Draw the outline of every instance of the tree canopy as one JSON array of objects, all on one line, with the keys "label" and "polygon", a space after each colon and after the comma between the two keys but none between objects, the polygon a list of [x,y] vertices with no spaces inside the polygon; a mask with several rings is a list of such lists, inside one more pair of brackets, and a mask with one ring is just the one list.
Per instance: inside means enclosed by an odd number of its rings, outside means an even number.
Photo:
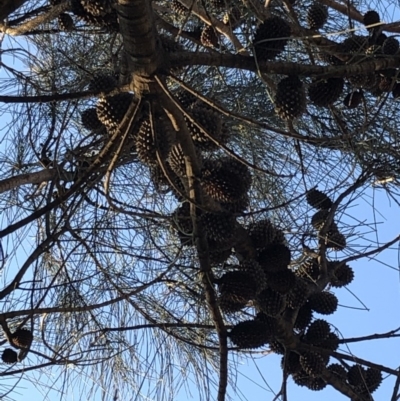
[{"label": "tree canopy", "polygon": [[[336,289],[349,287],[363,274],[352,268],[353,261],[375,259],[396,247],[400,236],[382,237],[379,212],[369,198],[372,191],[383,191],[394,205],[399,206],[398,100],[400,96],[398,23],[392,21],[391,8],[366,2],[278,0],[5,0],[0,3],[1,221],[0,237],[2,357],[1,377],[11,380],[1,387],[1,396],[16,400],[20,380],[27,380],[44,389],[58,389],[61,398],[76,390],[89,399],[101,393],[102,399],[172,399],[195,392],[197,399],[238,399],[235,384],[241,362],[257,356],[259,362],[273,353],[281,356],[281,386],[271,400],[292,400],[287,390],[288,381],[322,394],[328,386],[352,401],[372,401],[384,377],[393,381],[391,401],[399,400],[399,370],[348,351],[353,343],[399,337],[395,322],[388,332],[367,333],[361,338],[345,338],[330,322],[329,315],[341,313]],[[372,211],[373,219],[355,218],[360,202]]]}]

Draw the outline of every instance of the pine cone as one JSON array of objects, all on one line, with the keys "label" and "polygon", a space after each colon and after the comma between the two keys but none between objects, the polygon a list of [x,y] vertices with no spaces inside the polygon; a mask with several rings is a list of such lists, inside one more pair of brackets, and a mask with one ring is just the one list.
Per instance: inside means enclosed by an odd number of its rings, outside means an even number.
[{"label": "pine cone", "polygon": [[290,76],[283,79],[278,83],[275,98],[275,111],[282,120],[291,120],[300,116],[306,111],[306,98],[303,84],[297,76]]}]

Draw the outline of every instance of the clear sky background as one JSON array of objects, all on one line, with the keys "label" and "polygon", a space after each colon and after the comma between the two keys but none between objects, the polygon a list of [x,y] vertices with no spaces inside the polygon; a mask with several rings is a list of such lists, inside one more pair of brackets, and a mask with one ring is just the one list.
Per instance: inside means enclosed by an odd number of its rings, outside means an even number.
[{"label": "clear sky background", "polygon": [[[355,272],[355,280],[346,288],[332,290],[338,296],[340,305],[336,313],[325,318],[336,328],[340,337],[345,338],[356,337],[385,332],[400,327],[400,313],[399,256],[397,244],[395,246],[372,259],[363,259],[349,263]],[[379,224],[379,237],[374,233],[368,234],[373,244],[377,241],[382,244],[400,234],[400,208],[388,198],[383,187],[370,187],[363,197],[354,202],[355,206],[341,216],[340,224],[354,226],[356,220]],[[244,359],[237,375],[237,393],[232,398],[236,400],[255,400],[272,401],[275,393],[279,391],[282,380],[280,365],[281,355],[263,355],[261,350],[259,354],[254,353],[253,362],[250,358]],[[353,353],[361,358],[385,365],[395,369],[400,366],[400,339],[396,338],[341,345],[340,351],[344,353]],[[299,387],[289,378],[288,383],[288,401],[339,401],[348,399],[335,390],[327,388],[319,392],[313,392],[308,389]],[[22,379],[10,397],[18,401],[28,399],[34,401],[61,399],[59,393],[49,388],[47,393],[38,392],[35,386]],[[387,378],[374,394],[376,400],[391,400],[394,378]],[[386,7],[387,3],[382,1],[379,10],[389,22],[397,20],[399,15],[394,6]],[[68,401],[79,400],[80,388],[72,386],[64,389],[66,395],[63,399]],[[185,394],[180,394],[174,401],[196,400],[196,389],[193,387],[193,398]],[[60,371],[52,367],[44,370],[52,381]],[[346,249],[343,253],[331,253],[330,257],[339,259],[349,254]],[[104,400],[111,401],[114,395],[113,388]],[[101,401],[100,391],[91,400]],[[350,249],[357,249],[357,243],[350,242]],[[4,115],[0,121],[3,127],[7,121]],[[25,367],[30,365],[31,356],[24,363]],[[13,381],[2,378],[2,385]],[[8,367],[4,364],[0,366],[3,371]],[[35,377],[37,373],[27,373],[27,375]],[[132,393],[132,401],[136,398],[137,394]],[[84,377],[83,383],[91,379]],[[374,204],[375,212],[370,205]],[[0,71],[0,78],[4,71]],[[332,357],[330,362],[335,362]]]}]

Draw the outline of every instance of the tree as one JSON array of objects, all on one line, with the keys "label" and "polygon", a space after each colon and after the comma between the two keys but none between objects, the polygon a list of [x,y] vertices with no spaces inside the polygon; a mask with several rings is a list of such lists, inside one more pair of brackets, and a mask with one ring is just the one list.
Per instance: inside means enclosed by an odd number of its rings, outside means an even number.
[{"label": "tree", "polygon": [[239,358],[248,358],[256,348],[282,354],[283,383],[277,399],[287,400],[286,385],[289,380],[315,391],[331,386],[350,400],[371,401],[385,374],[396,378],[392,400],[398,399],[398,369],[345,353],[340,347],[353,342],[398,337],[398,330],[354,339],[341,338],[322,316],[336,312],[338,301],[334,289],[349,285],[354,277],[351,261],[379,255],[400,239],[371,243],[371,233],[379,235],[378,224],[347,219],[346,212],[373,185],[381,188],[398,205],[396,184],[399,173],[396,114],[400,85],[397,81],[399,60],[398,25],[379,22],[384,17],[363,3],[355,5],[327,0],[302,5],[292,1],[158,0],[51,0],[3,1],[0,7],[2,40],[1,81],[2,124],[2,228],[0,232],[3,279],[1,325],[4,333],[3,376],[16,379],[1,392],[11,398],[21,376],[45,387],[49,385],[45,372],[52,371],[51,387],[61,382],[60,392],[83,377],[93,380],[81,393],[91,396],[99,385],[107,398],[121,399],[134,390],[142,398],[167,399],[195,380],[199,398],[226,400],[228,383],[234,384]]}]

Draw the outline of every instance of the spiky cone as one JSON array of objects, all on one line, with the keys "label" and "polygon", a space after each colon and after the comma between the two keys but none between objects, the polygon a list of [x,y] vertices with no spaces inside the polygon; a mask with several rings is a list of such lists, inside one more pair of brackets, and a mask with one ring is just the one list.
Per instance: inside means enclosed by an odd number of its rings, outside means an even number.
[{"label": "spiky cone", "polygon": [[303,330],[310,324],[313,317],[313,313],[311,309],[308,305],[307,303],[301,307],[299,308],[297,316],[293,327],[298,330]]},{"label": "spiky cone", "polygon": [[306,197],[307,203],[312,207],[318,209],[325,209],[327,210],[331,208],[333,202],[332,201],[326,194],[322,192],[315,188],[312,189],[308,191],[307,190]]},{"label": "spiky cone", "polygon": [[284,78],[278,83],[274,101],[275,105],[275,111],[282,120],[291,120],[300,116],[306,111],[306,97],[303,83],[301,81],[297,76],[289,76]]},{"label": "spiky cone", "polygon": [[[185,177],[187,176],[186,171],[186,167],[184,153],[182,148],[180,144],[174,144],[176,145],[172,146],[168,156],[168,161],[171,168],[177,175],[181,177]],[[198,154],[198,161],[200,156]]]},{"label": "spiky cone", "polygon": [[400,45],[398,40],[394,37],[388,37],[384,42],[382,46],[382,53],[386,55],[394,55],[398,52]]},{"label": "spiky cone", "polygon": [[325,381],[321,378],[319,377],[311,377],[303,370],[299,373],[297,373],[293,375],[293,379],[295,383],[299,386],[303,386],[313,391],[319,391],[323,390],[326,386],[327,385]]},{"label": "spiky cone", "polygon": [[25,328],[20,328],[22,329],[17,329],[12,335],[12,340],[14,345],[18,348],[23,348],[29,349],[32,343],[33,339],[33,335],[31,331],[29,329]]},{"label": "spiky cone", "polygon": [[248,228],[248,233],[251,240],[253,244],[256,249],[262,249],[274,243],[284,243],[281,241],[282,235],[284,239],[284,233],[274,225],[267,219],[264,219],[257,222],[250,224]]},{"label": "spiky cone", "polygon": [[222,134],[222,120],[220,114],[210,109],[198,104],[195,104],[190,111],[191,118],[184,116],[188,129],[196,146],[203,150],[214,150],[218,148],[218,144],[211,139],[217,140],[216,141],[223,144],[226,139]]},{"label": "spiky cone", "polygon": [[226,314],[232,314],[236,313],[245,308],[247,303],[245,302],[240,302],[237,300],[232,299],[231,295],[225,292],[220,294],[218,298],[218,304],[222,312]]},{"label": "spiky cone", "polygon": [[273,340],[269,342],[270,350],[275,353],[279,355],[284,355],[285,353],[285,348],[280,342],[276,340]]},{"label": "spiky cone", "polygon": [[320,343],[319,346],[320,347],[331,351],[335,351],[338,349],[340,341],[338,336],[335,333],[331,332],[330,332],[327,338]]},{"label": "spiky cone", "polygon": [[308,303],[312,310],[320,314],[328,315],[332,314],[336,311],[338,304],[338,300],[336,296],[332,293],[328,292],[321,292],[319,293],[315,293],[311,295],[308,299]]},{"label": "spiky cone", "polygon": [[275,273],[268,273],[266,274],[268,286],[272,289],[282,294],[286,294],[295,286],[296,282],[296,277],[294,272],[288,269]]},{"label": "spiky cone", "polygon": [[268,329],[269,329],[267,324],[259,320],[247,320],[239,323],[233,327],[228,335],[233,343],[240,348],[249,349],[258,348],[268,343],[272,336]]},{"label": "spiky cone", "polygon": [[316,30],[320,29],[324,26],[327,21],[329,16],[327,7],[319,3],[313,3],[309,9],[308,8],[307,16],[307,20],[309,28],[312,29]]},{"label": "spiky cone", "polygon": [[347,375],[347,379],[349,383],[353,386],[357,386],[362,385],[365,383],[367,374],[366,369],[362,366],[358,364],[353,364],[348,370]]},{"label": "spiky cone", "polygon": [[238,267],[242,270],[243,270],[249,273],[253,276],[255,281],[257,284],[257,294],[261,292],[262,290],[266,288],[267,284],[267,279],[265,274],[262,268],[257,261],[249,259],[248,260],[241,262],[241,263]]},{"label": "spiky cone", "polygon": [[249,197],[247,193],[244,194],[244,195],[240,197],[237,201],[233,202],[225,203],[227,202],[221,202],[221,205],[222,209],[228,212],[235,214],[242,214],[249,207],[250,201]]},{"label": "spiky cone", "polygon": [[339,267],[335,267],[331,264],[337,263],[338,265],[338,262],[328,262],[328,271],[332,265],[334,269],[332,276],[331,274],[331,286],[338,288],[345,286],[349,284],[353,281],[354,277],[354,272],[352,268],[346,264],[339,264]]},{"label": "spiky cone", "polygon": [[116,88],[117,84],[117,82],[114,76],[110,74],[104,73],[99,73],[93,77],[89,83],[88,89],[89,91],[100,92],[109,92]]},{"label": "spiky cone", "polygon": [[[82,4],[79,0],[71,0],[71,10],[78,18],[82,20],[86,23],[90,25],[101,27],[113,32],[118,32],[119,28],[118,20],[116,11],[110,8],[110,12],[108,12],[102,15],[94,15],[88,11]],[[92,11],[97,12],[93,10]]]},{"label": "spiky cone", "polygon": [[257,308],[263,312],[268,316],[275,317],[281,314],[285,308],[286,304],[285,297],[270,288],[265,288],[256,298],[256,304]]},{"label": "spiky cone", "polygon": [[268,17],[262,24],[260,24],[256,30],[253,40],[254,51],[258,62],[266,61],[275,59],[278,55],[282,53],[286,45],[291,34],[291,29],[289,24],[281,18],[277,16]]},{"label": "spiky cone", "polygon": [[250,300],[255,298],[257,294],[257,284],[253,275],[245,271],[232,271],[226,273],[219,278],[215,280],[218,286],[220,293],[225,295],[225,298],[233,301],[233,302],[245,304]]},{"label": "spiky cone", "polygon": [[324,360],[320,354],[309,352],[307,352],[300,356],[300,364],[303,370],[310,376],[314,377],[318,377],[326,366],[326,364]]},{"label": "spiky cone", "polygon": [[282,358],[281,361],[281,367],[284,372],[288,374],[295,374],[301,372],[302,368],[302,367],[300,363],[300,355],[295,352],[288,351]]},{"label": "spiky cone", "polygon": [[331,332],[330,327],[328,322],[322,319],[315,319],[309,326],[302,340],[308,344],[317,345],[321,344],[325,340],[326,340]]},{"label": "spiky cone", "polygon": [[367,76],[363,74],[357,74],[359,75],[354,75],[349,77],[348,80],[351,85],[356,88],[363,88],[367,82]]},{"label": "spiky cone", "polygon": [[191,109],[199,99],[196,96],[189,92],[183,89],[181,89],[174,93],[174,95],[179,102],[182,107],[186,110],[187,109]]},{"label": "spiky cone", "polygon": [[383,378],[382,376],[382,372],[376,369],[369,367],[367,368],[366,377],[366,384],[369,392],[372,393],[379,387],[382,382]]},{"label": "spiky cone", "polygon": [[340,46],[341,48],[341,52],[345,54],[347,53],[354,54],[360,54],[364,53],[368,46],[368,38],[367,38],[363,36],[353,35],[342,42]]},{"label": "spiky cone", "polygon": [[286,298],[288,306],[294,309],[298,308],[302,306],[306,303],[308,296],[308,288],[307,284],[304,279],[298,278],[296,276],[296,281],[294,286],[292,288],[288,293]]},{"label": "spiky cone", "polygon": [[277,319],[267,315],[266,314],[262,312],[258,312],[255,318],[256,321],[260,321],[264,324],[265,324],[271,340],[274,340],[278,333],[278,321]]},{"label": "spiky cone", "polygon": [[329,214],[329,210],[323,209],[321,209],[312,216],[311,221],[311,225],[317,230],[318,230],[322,229],[325,224],[326,221]]},{"label": "spiky cone", "polygon": [[344,249],[347,245],[345,236],[336,229],[333,229],[328,232],[326,239],[326,247],[332,249],[336,251],[340,251]]},{"label": "spiky cone", "polygon": [[281,271],[287,270],[288,265],[290,264],[291,258],[291,254],[290,250],[286,245],[282,244],[272,244],[262,249],[258,250],[257,255],[257,260],[265,271],[269,273],[275,273]]},{"label": "spiky cone", "polygon": [[106,128],[111,131],[117,129],[119,125],[122,121],[134,98],[133,94],[125,92],[111,96],[108,96],[100,98],[97,104],[96,109],[99,120],[103,123]]},{"label": "spiky cone", "polygon": [[203,46],[208,47],[215,47],[215,48],[219,47],[219,39],[214,27],[209,25],[206,25],[202,30],[200,40]]},{"label": "spiky cone", "polygon": [[234,203],[243,197],[247,192],[251,185],[252,179],[247,166],[229,157],[222,157],[216,160],[209,160],[205,162],[202,170],[201,185],[206,194],[215,200],[221,202],[230,203]]},{"label": "spiky cone", "polygon": [[12,364],[17,362],[18,360],[17,356],[17,352],[16,352],[10,348],[6,348],[3,352],[1,357],[3,362],[7,364]]},{"label": "spiky cone", "polygon": [[340,96],[343,90],[344,83],[343,79],[339,78],[330,78],[321,81],[317,81],[311,84],[308,89],[308,95],[311,102],[316,105],[320,107],[328,107],[337,100]]},{"label": "spiky cone", "polygon": [[97,112],[95,108],[89,108],[85,110],[84,110],[81,115],[81,121],[82,125],[84,128],[94,132],[98,132],[102,130],[104,126],[98,117]]},{"label": "spiky cone", "polygon": [[170,0],[169,6],[171,9],[171,11],[178,15],[185,15],[188,13],[188,9],[177,0]]},{"label": "spiky cone", "polygon": [[175,229],[180,239],[182,245],[193,245],[193,241],[192,237],[193,231],[193,227],[192,220],[190,214],[190,204],[186,202],[180,206],[176,209],[172,215],[172,222]]},{"label": "spiky cone", "polygon": [[363,98],[363,94],[362,91],[355,91],[348,94],[347,94],[343,102],[344,106],[349,109],[353,109],[357,107],[361,104]]},{"label": "spiky cone", "polygon": [[112,9],[111,4],[109,0],[80,0],[82,6],[86,12],[94,16],[104,16],[109,13],[111,13]]},{"label": "spiky cone", "polygon": [[[368,27],[370,25],[376,24],[380,22],[380,18],[379,14],[375,11],[374,10],[370,10],[366,12],[363,17],[363,21],[364,25]],[[370,29],[374,29],[372,28],[367,28]]]},{"label": "spiky cone", "polygon": [[327,370],[334,374],[336,376],[341,379],[342,382],[345,382],[347,379],[347,372],[345,368],[341,365],[337,363],[334,363],[327,366]]},{"label": "spiky cone", "polygon": [[158,157],[165,161],[166,161],[170,152],[173,143],[175,139],[175,132],[168,118],[164,116],[156,115],[153,120],[153,127],[150,118],[143,119],[139,127],[139,129],[135,139],[136,152],[139,160],[145,164],[152,166],[156,165],[158,162]]},{"label": "spiky cone", "polygon": [[73,20],[69,14],[65,13],[62,13],[58,16],[57,21],[59,30],[64,31],[69,31],[73,30],[74,26],[74,24]]},{"label": "spiky cone", "polygon": [[201,215],[200,219],[203,224],[207,237],[212,240],[218,242],[222,244],[231,242],[235,233],[235,225],[236,221],[235,217],[231,214],[226,212],[217,212],[213,213],[205,213]]},{"label": "spiky cone", "polygon": [[317,280],[320,274],[320,266],[317,259],[315,258],[314,258],[306,260],[304,263],[302,263],[295,273],[296,275],[297,276],[309,281],[314,282]]},{"label": "spiky cone", "polygon": [[212,241],[208,240],[209,246],[209,259],[211,266],[215,266],[223,263],[230,257],[232,253],[232,249],[230,248],[224,249],[224,247],[221,247],[221,244],[217,242]]}]

